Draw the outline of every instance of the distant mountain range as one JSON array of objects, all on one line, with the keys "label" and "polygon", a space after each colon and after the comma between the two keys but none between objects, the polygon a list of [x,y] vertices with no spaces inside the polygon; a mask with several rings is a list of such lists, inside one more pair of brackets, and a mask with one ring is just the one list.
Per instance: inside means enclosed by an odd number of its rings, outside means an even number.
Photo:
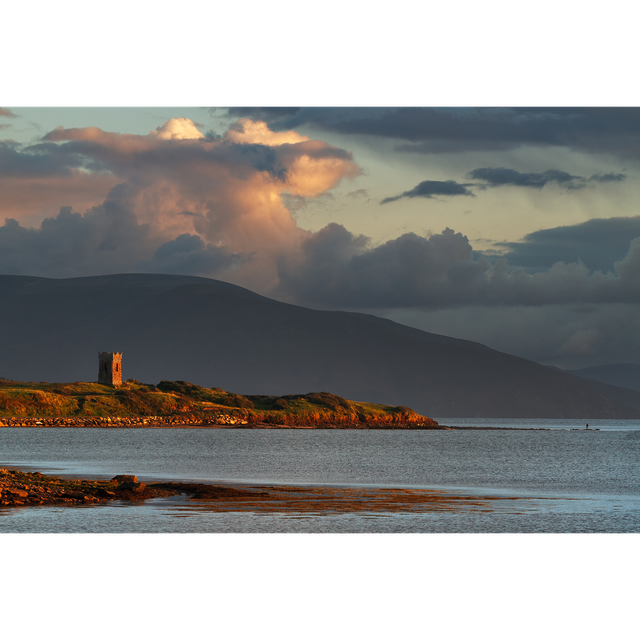
[{"label": "distant mountain range", "polygon": [[622,364],[605,365],[574,370],[562,370],[555,367],[549,368],[573,375],[584,380],[591,387],[606,394],[620,403],[640,410],[640,364]]},{"label": "distant mountain range", "polygon": [[623,363],[619,364],[604,365],[574,370],[565,370],[565,372],[583,378],[640,392],[640,364]]},{"label": "distant mountain range", "polygon": [[491,349],[481,344],[428,333],[370,315],[335,311],[317,311],[272,300],[231,284],[205,278],[151,274],[124,274],[59,280],[24,276],[0,276],[0,377],[24,381],[97,381],[99,351],[123,352],[123,377],[157,384],[161,380],[185,380],[205,387],[221,387],[234,393],[280,395],[326,391],[358,401],[407,406],[428,417],[640,418],[640,392],[585,379]]}]

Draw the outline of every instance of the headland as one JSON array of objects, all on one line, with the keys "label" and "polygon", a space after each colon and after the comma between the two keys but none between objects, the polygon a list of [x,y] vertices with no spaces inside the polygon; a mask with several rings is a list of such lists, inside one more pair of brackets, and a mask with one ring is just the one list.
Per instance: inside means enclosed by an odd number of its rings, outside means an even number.
[{"label": "headland", "polygon": [[327,392],[319,392],[281,396],[241,395],[214,388],[207,388],[183,381],[161,381],[157,386],[129,379],[117,386],[91,382],[55,383],[20,382],[0,379],[0,426],[9,427],[148,428],[245,428],[394,429],[445,429],[436,422],[406,407],[352,401]]}]

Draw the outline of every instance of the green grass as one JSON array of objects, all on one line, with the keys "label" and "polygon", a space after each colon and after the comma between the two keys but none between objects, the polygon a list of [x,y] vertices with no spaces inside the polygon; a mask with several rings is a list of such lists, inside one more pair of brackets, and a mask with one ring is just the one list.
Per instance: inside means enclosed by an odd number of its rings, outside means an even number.
[{"label": "green grass", "polygon": [[156,386],[129,379],[119,387],[87,382],[61,383],[23,383],[0,378],[0,417],[108,417],[165,416],[188,413],[205,415],[209,413],[228,414],[246,419],[250,423],[294,425],[367,424],[382,426],[400,423],[419,424],[429,420],[407,408],[351,401],[327,392],[280,396],[253,395],[247,396],[227,392],[219,388],[207,388],[183,381],[162,381]]}]

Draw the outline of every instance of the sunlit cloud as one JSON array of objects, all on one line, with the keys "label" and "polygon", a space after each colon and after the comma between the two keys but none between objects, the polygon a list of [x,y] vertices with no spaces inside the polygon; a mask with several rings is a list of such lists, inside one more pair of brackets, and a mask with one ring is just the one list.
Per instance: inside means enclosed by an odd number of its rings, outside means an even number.
[{"label": "sunlit cloud", "polygon": [[[50,132],[37,145],[7,147],[6,177],[13,180],[18,193],[30,180],[49,181],[41,190],[40,199],[63,206],[69,204],[52,198],[65,182],[86,180],[88,192],[94,186],[96,202],[86,215],[96,223],[107,201],[127,213],[133,237],[145,238],[145,250],[140,257],[148,264],[159,264],[164,257],[177,269],[179,265],[191,273],[196,265],[200,276],[208,263],[212,275],[224,267],[240,271],[246,285],[261,288],[272,286],[277,278],[276,265],[278,256],[294,249],[309,233],[297,227],[295,220],[283,202],[283,196],[316,197],[337,185],[343,178],[358,175],[359,169],[348,152],[294,133],[272,133],[265,124],[240,122],[221,137],[208,140],[186,117],[169,121],[146,136],[106,132],[96,127],[68,129],[58,128]],[[43,236],[70,214],[66,211],[44,220],[40,229],[31,229],[20,237],[31,238],[30,232]],[[0,193],[0,211],[16,212],[18,202],[10,206],[5,193]],[[11,225],[16,234],[15,225],[34,220],[23,210]],[[235,258],[225,261],[215,248],[223,249],[231,256],[246,256],[241,260]],[[112,270],[120,270],[131,260],[117,261],[115,252]],[[85,273],[87,266],[78,259],[76,276]],[[31,202],[31,214],[38,209],[36,202]],[[27,254],[37,243],[24,247]],[[65,274],[74,268],[68,263]],[[47,269],[43,262],[38,272]]]},{"label": "sunlit cloud", "polygon": [[155,136],[161,139],[168,140],[199,139],[204,138],[204,134],[200,132],[193,121],[187,118],[173,118],[166,122],[150,133],[150,135]]},{"label": "sunlit cloud", "polygon": [[230,127],[225,136],[226,139],[232,142],[238,143],[261,144],[271,146],[286,144],[293,144],[308,141],[310,137],[301,135],[293,131],[277,132],[271,131],[265,122],[246,119],[239,119]]}]

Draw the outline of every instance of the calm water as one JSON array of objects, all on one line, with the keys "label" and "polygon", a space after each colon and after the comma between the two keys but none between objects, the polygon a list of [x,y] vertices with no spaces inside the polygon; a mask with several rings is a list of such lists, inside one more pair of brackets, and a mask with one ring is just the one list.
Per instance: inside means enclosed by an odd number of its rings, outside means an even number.
[{"label": "calm water", "polygon": [[0,465],[71,476],[108,478],[121,473],[136,474],[141,481],[172,479],[187,481],[440,489],[454,494],[520,498],[492,502],[483,510],[463,509],[425,513],[345,513],[333,515],[242,513],[212,513],[179,498],[152,500],[138,507],[120,503],[97,506],[0,509],[0,532],[480,532],[640,532],[640,421],[589,421],[591,431],[584,431],[585,421],[489,421],[440,418],[440,424],[488,427],[520,427],[515,430],[395,431],[124,429],[0,429]]}]

